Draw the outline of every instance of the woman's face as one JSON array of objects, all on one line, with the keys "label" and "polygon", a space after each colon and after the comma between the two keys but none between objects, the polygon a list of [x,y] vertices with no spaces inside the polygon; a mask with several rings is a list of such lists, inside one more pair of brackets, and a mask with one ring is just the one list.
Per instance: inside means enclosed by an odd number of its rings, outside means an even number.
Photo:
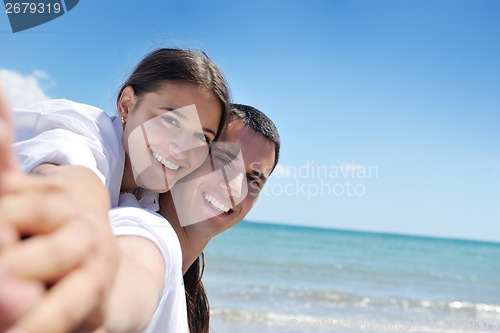
[{"label": "woman's face", "polygon": [[125,171],[125,175],[132,174],[136,185],[159,192],[166,192],[179,180],[200,166],[205,160],[208,154],[209,144],[215,138],[221,119],[221,105],[218,99],[212,96],[195,84],[175,81],[166,81],[158,90],[143,94],[139,99],[133,95],[127,113],[123,136],[123,143],[127,156],[126,168],[131,168],[132,173]]}]

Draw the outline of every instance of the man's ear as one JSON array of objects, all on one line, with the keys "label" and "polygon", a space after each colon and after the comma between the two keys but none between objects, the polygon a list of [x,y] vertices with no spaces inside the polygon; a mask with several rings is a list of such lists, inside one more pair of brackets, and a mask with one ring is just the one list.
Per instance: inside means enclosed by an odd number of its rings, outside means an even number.
[{"label": "man's ear", "polygon": [[135,104],[136,100],[136,97],[134,89],[130,86],[126,86],[123,90],[118,101],[118,115],[121,119],[123,123],[126,123],[128,117],[130,112]]}]

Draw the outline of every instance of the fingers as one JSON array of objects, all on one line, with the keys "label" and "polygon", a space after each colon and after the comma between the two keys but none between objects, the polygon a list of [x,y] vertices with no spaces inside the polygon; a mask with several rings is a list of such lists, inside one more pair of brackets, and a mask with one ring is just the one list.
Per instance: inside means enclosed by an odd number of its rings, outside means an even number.
[{"label": "fingers", "polygon": [[[37,333],[57,333],[70,332],[76,329],[88,316],[95,309],[101,307],[103,293],[106,285],[100,280],[96,280],[94,274],[99,273],[99,269],[94,268],[90,262],[89,265],[85,265],[69,274],[63,279],[51,288],[43,299],[17,322],[12,329],[22,332]],[[56,318],[59,320],[48,320],[48,318]]]},{"label": "fingers", "polygon": [[[101,327],[93,331],[91,332],[93,333],[106,333],[106,332],[105,328]],[[79,331],[78,333],[80,333]]]},{"label": "fingers", "polygon": [[0,90],[0,173],[6,171],[11,171],[16,169],[16,160],[15,155],[11,148],[11,145],[13,141],[13,128],[10,111],[6,99]]},{"label": "fingers", "polygon": [[[0,330],[2,332],[30,308],[40,299],[44,291],[44,287],[42,283],[23,279],[15,278],[11,274],[4,271],[0,273]],[[5,97],[0,90],[0,195],[5,193],[5,180],[15,173],[16,169],[16,160],[15,155],[11,147],[13,140],[13,128],[10,111]],[[15,243],[19,238],[19,234],[12,225],[0,223],[0,252]]]},{"label": "fingers", "polygon": [[[27,185],[28,189],[14,192],[1,198],[0,203],[0,223],[7,224],[23,235],[42,234],[52,232],[72,220],[80,218],[87,218],[87,215],[74,201],[68,200],[66,193],[57,189],[57,185],[52,184],[44,185],[40,185],[37,177],[30,177],[22,176],[18,178],[19,182],[16,187]],[[7,192],[12,190],[12,186],[8,182],[17,177],[13,177],[5,182]],[[44,191],[39,190],[41,186],[45,186]]]},{"label": "fingers", "polygon": [[43,284],[39,282],[11,278],[10,276],[6,276],[0,277],[0,331],[4,331],[8,327],[12,325],[23,314],[35,305],[37,301],[41,298],[45,289]]},{"label": "fingers", "polygon": [[10,113],[9,108],[6,97],[5,96],[3,93],[3,92],[0,88],[0,120],[5,122],[10,123]]},{"label": "fingers", "polygon": [[[103,315],[108,295],[116,269],[114,266],[115,260],[110,240],[99,234],[99,230],[93,231],[85,221],[77,219],[68,223],[56,232],[45,235],[32,237],[3,250],[0,256],[0,263],[13,275],[33,278],[45,281],[53,281],[57,277],[61,277],[35,305],[30,307],[26,313],[26,301],[17,306],[7,301],[2,314],[2,299],[11,299],[18,288],[11,289],[11,284],[6,284],[7,291],[0,287],[0,318],[5,315],[0,324],[4,325],[11,324],[13,319],[19,319],[12,328],[31,333],[70,332],[78,328],[83,332],[89,332],[103,324]],[[22,317],[18,317],[22,311]]]},{"label": "fingers", "polygon": [[25,240],[18,245],[11,246],[1,251],[0,258],[2,265],[8,269],[9,273],[29,279],[33,279],[48,282],[54,282],[73,269],[75,269],[87,255],[92,255],[95,237],[89,229],[84,223],[70,223],[53,234],[33,237]]},{"label": "fingers", "polygon": [[0,254],[2,250],[2,249],[7,247],[13,244],[17,241],[19,240],[19,235],[12,225],[4,224],[0,222]]},{"label": "fingers", "polygon": [[[0,230],[4,229],[12,234],[12,229],[24,236],[34,236],[25,240],[17,246],[11,246],[0,252],[0,259],[13,273],[26,278],[39,279],[48,282],[54,281],[74,268],[89,256],[94,255],[97,251],[97,244],[103,249],[102,243],[114,241],[108,222],[108,216],[101,217],[86,211],[84,207],[80,207],[74,198],[69,198],[64,184],[57,180],[49,180],[44,177],[20,175],[9,179],[6,185],[10,193],[0,199]],[[6,232],[7,243],[12,243],[16,238],[16,234],[9,236]],[[96,261],[102,258],[96,255]]]},{"label": "fingers", "polygon": [[[54,277],[61,276],[58,280],[36,304],[24,302],[17,305],[7,301],[16,295],[17,288],[11,288],[11,284],[6,284],[7,291],[0,287],[0,317],[5,316],[0,323],[4,325],[11,324],[13,319],[18,319],[13,329],[31,333],[46,333],[71,332],[78,328],[83,332],[89,332],[103,324],[103,317],[109,291],[113,281],[112,277],[115,273],[113,252],[106,245],[107,240],[103,237],[84,231],[83,223],[74,222],[56,234],[33,237],[4,250],[0,258],[2,265],[8,269],[9,273],[37,278],[47,281],[53,281]],[[7,305],[2,313],[2,299],[6,299],[3,304]],[[97,239],[100,245],[94,245],[92,238]],[[69,239],[71,246],[66,245]],[[23,317],[18,317],[21,312]],[[49,248],[47,253],[45,248]]]},{"label": "fingers", "polygon": [[[0,247],[0,268],[3,264],[16,276],[35,279],[46,282],[55,282],[39,301],[20,318],[12,328],[24,332],[40,333],[51,332],[69,332],[83,327],[93,329],[102,325],[105,305],[117,270],[119,250],[109,226],[107,192],[100,181],[91,171],[81,170],[75,177],[74,168],[57,167],[54,172],[40,176],[31,176],[13,172],[8,178],[4,178],[5,195],[0,198],[0,224],[7,230],[15,230],[14,235],[7,237],[7,244],[12,244],[12,239],[19,235],[32,237],[12,245]],[[84,185],[98,183],[98,187]],[[79,183],[74,187],[74,178]],[[0,301],[3,294],[0,288]]]},{"label": "fingers", "polygon": [[11,148],[12,140],[11,130],[10,125],[6,123],[3,119],[0,119],[0,172],[3,172],[15,170],[16,160],[13,153]]}]

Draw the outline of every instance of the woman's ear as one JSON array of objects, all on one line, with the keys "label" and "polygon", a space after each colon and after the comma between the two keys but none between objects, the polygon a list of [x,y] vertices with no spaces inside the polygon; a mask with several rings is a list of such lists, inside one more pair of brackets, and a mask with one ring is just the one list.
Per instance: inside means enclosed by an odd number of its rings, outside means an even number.
[{"label": "woman's ear", "polygon": [[123,90],[118,101],[118,115],[124,124],[126,123],[128,117],[130,112],[135,104],[136,100],[136,96],[134,90],[131,86],[126,86]]}]

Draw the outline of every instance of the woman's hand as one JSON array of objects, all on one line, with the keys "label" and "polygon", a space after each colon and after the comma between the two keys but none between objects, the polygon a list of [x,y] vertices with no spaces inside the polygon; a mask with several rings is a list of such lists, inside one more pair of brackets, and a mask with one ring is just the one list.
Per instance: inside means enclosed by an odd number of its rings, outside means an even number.
[{"label": "woman's hand", "polygon": [[[7,223],[26,239],[4,248],[0,255],[0,264],[8,271],[10,275],[43,282],[51,287],[43,298],[15,324],[26,332],[67,332],[82,324],[84,320],[90,327],[101,324],[105,305],[116,271],[118,259],[118,247],[109,227],[108,218],[109,205],[107,197],[107,191],[94,173],[83,167],[64,166],[56,167],[46,167],[40,175],[12,175],[3,182],[5,193],[0,200],[0,214],[3,223]],[[101,185],[103,191],[97,191]]]},{"label": "woman's hand", "polygon": [[[16,170],[14,155],[10,148],[12,137],[12,126],[6,104],[0,95],[0,233],[0,283],[0,332],[9,327],[20,332],[43,333],[69,332],[81,327],[96,328],[103,324],[104,311],[117,270],[119,250],[110,228],[108,214],[110,208],[108,191],[99,179],[91,170],[82,167],[44,165],[36,170],[38,175],[26,175]],[[13,293],[19,296],[16,302],[8,302]],[[51,286],[45,293],[45,286]],[[18,241],[21,236],[24,240]]]}]

